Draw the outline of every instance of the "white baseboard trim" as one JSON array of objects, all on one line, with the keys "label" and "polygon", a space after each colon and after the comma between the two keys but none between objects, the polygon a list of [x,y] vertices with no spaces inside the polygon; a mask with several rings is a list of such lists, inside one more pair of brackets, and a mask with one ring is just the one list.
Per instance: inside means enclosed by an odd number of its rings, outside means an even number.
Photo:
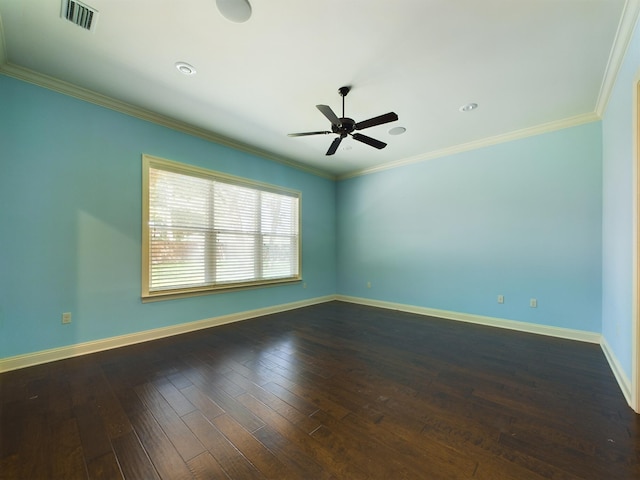
[{"label": "white baseboard trim", "polygon": [[336,300],[335,295],[330,295],[252,310],[175,325],[118,336],[51,349],[0,359],[0,373],[73,357],[94,353],[101,351],[149,341],[217,326],[296,309]]},{"label": "white baseboard trim", "polygon": [[606,358],[620,388],[628,404],[633,408],[632,401],[632,388],[630,379],[626,375],[620,363],[603,335],[600,344],[603,352]]},{"label": "white baseboard trim", "polygon": [[631,405],[631,383],[604,337],[597,333],[535,324],[511,320],[416,306],[343,295],[330,295],[226,315],[124,335],[25,354],[0,359],[0,373],[73,357],[84,355],[204,329],[337,300],[357,304],[477,324],[592,343],[596,343],[600,345],[627,402]]},{"label": "white baseboard trim", "polygon": [[505,319],[462,313],[416,306],[342,295],[337,295],[335,300],[375,307],[395,310],[446,319],[478,324],[488,326],[508,329],[590,343],[599,344],[619,386],[628,404],[633,408],[632,397],[632,385],[615,355],[606,340],[601,334],[593,332],[541,325]]},{"label": "white baseboard trim", "polygon": [[335,300],[370,306],[401,311],[423,315],[501,328],[567,339],[599,344],[601,343],[601,337],[599,333],[543,325],[498,318],[423,307],[349,296],[337,295]]}]

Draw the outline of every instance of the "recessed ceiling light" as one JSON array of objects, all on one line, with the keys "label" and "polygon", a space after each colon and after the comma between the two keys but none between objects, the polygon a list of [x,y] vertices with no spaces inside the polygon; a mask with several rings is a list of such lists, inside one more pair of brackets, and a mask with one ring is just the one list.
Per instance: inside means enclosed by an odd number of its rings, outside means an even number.
[{"label": "recessed ceiling light", "polygon": [[398,126],[398,127],[391,128],[388,132],[391,135],[398,135],[402,134],[406,132],[406,129],[407,128]]},{"label": "recessed ceiling light", "polygon": [[175,65],[179,72],[180,72],[185,75],[195,75],[196,73],[196,69],[192,66],[185,62],[177,62]]},{"label": "recessed ceiling light", "polygon": [[248,0],[216,0],[217,7],[221,14],[227,19],[235,23],[242,23],[247,21],[251,17],[252,9]]},{"label": "recessed ceiling light", "polygon": [[476,103],[469,103],[464,105],[459,108],[459,111],[464,112],[468,112],[474,110],[478,108],[478,104]]}]

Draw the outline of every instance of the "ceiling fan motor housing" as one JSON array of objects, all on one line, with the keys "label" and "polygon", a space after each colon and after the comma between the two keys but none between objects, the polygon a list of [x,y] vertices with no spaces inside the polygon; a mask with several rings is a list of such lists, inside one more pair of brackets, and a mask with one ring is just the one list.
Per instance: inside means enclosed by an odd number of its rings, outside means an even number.
[{"label": "ceiling fan motor housing", "polygon": [[340,134],[343,138],[354,131],[356,122],[350,118],[339,118],[339,124],[337,125],[332,124],[332,129],[333,133]]}]

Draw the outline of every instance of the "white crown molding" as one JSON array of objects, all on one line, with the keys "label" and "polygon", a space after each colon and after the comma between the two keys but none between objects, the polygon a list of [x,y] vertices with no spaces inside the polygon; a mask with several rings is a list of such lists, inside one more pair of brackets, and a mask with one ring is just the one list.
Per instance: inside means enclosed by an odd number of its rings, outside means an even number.
[{"label": "white crown molding", "polygon": [[0,38],[0,73],[60,93],[181,132],[260,157],[301,170],[314,175],[332,180],[342,180],[395,168],[511,141],[597,121],[601,118],[594,112],[581,115],[470,142],[387,163],[370,168],[354,171],[339,176],[274,155],[270,153],[230,139],[206,130],[109,97],[58,79],[9,63],[2,64],[2,38]]},{"label": "white crown molding", "polygon": [[323,303],[335,300],[335,296],[331,295],[284,304],[215,317],[197,321],[149,330],[87,342],[0,359],[0,373],[50,362],[98,352],[111,349],[158,339],[254,318]]},{"label": "white crown molding", "polygon": [[640,16],[640,0],[626,0],[614,40],[596,104],[595,112],[600,118],[604,115],[617,77],[624,60],[627,51],[636,25]]},{"label": "white crown molding", "polygon": [[[231,139],[202,128],[129,104],[78,86],[10,63],[4,63],[0,62],[0,73],[41,87],[134,117],[224,146],[260,157],[324,178],[335,180],[335,175],[273,154],[268,152]],[[0,47],[0,60],[2,55]]]},{"label": "white crown molding", "polygon": [[536,126],[502,134],[430,152],[416,156],[390,162],[381,165],[352,172],[339,176],[337,180],[343,180],[354,177],[361,176],[430,160],[486,147],[555,131],[597,121],[601,119],[596,113],[590,113],[584,114],[543,124]]},{"label": "white crown molding", "polygon": [[111,98],[57,79],[8,63],[2,25],[2,20],[0,16],[0,73],[104,107],[222,145],[271,160],[330,180],[341,180],[373,173],[485,147],[599,120],[605,111],[618,73],[623,61],[640,14],[640,0],[626,0],[605,71],[594,112],[548,123],[541,125],[462,144],[383,164],[375,167],[358,170],[338,176],[273,154],[186,123]]}]

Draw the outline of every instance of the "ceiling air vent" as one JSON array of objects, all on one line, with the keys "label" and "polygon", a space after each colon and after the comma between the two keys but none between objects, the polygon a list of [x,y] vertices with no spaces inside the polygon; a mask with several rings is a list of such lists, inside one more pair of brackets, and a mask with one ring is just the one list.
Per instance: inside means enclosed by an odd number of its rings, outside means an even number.
[{"label": "ceiling air vent", "polygon": [[97,20],[98,11],[90,7],[75,0],[62,0],[62,9],[61,16],[75,24],[87,30],[93,30]]}]

